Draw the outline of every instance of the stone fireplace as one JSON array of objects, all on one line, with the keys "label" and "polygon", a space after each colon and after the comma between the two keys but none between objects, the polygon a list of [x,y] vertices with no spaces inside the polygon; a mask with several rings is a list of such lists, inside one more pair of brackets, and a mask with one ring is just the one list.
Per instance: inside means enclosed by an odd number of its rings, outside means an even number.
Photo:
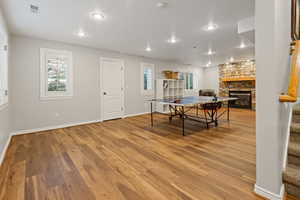
[{"label": "stone fireplace", "polygon": [[219,65],[219,96],[235,96],[239,98],[239,100],[235,102],[230,106],[235,107],[251,109],[255,109],[256,103],[256,95],[255,84],[256,70],[254,61],[243,61],[227,64],[223,64]]},{"label": "stone fireplace", "polygon": [[252,109],[252,98],[251,91],[239,91],[241,90],[235,91],[231,91],[230,89],[229,94],[229,96],[238,98],[239,99],[231,103],[230,107],[241,108]]}]

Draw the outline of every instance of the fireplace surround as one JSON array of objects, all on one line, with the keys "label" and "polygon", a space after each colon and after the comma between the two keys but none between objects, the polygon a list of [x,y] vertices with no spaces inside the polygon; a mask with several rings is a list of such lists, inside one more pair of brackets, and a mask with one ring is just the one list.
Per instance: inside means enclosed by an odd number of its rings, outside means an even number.
[{"label": "fireplace surround", "polygon": [[229,96],[231,97],[235,97],[239,99],[235,101],[234,101],[230,103],[230,107],[239,108],[252,109],[252,97],[251,90],[247,91],[231,90],[233,91],[229,91]]},{"label": "fireplace surround", "polygon": [[[236,102],[232,107],[241,107],[249,109],[255,110],[256,106],[256,89],[255,82],[256,72],[255,61],[254,60],[250,61],[243,61],[226,64],[219,65],[219,96],[230,96],[230,92],[237,92],[241,94],[240,101],[236,101]],[[242,104],[239,106],[235,104]],[[251,103],[251,107],[249,104],[247,103]],[[245,105],[243,104],[247,104],[247,106]]]}]

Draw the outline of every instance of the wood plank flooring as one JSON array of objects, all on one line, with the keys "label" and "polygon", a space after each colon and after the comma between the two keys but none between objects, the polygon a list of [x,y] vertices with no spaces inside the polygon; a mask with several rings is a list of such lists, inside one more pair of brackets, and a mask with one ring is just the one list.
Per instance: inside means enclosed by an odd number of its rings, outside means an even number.
[{"label": "wood plank flooring", "polygon": [[204,129],[204,125],[186,120],[186,132],[189,136],[181,137],[181,121],[176,119],[169,123],[167,116],[155,114],[154,127],[150,127],[149,115],[145,115],[123,119],[30,134],[13,137],[4,162],[0,170],[0,200],[92,200],[97,199],[106,200],[169,200],[173,199],[192,200],[216,200],[220,199],[239,200],[263,199],[253,193],[253,189],[255,181],[255,112],[246,110],[234,109],[231,114],[232,122],[222,121],[217,128]]}]

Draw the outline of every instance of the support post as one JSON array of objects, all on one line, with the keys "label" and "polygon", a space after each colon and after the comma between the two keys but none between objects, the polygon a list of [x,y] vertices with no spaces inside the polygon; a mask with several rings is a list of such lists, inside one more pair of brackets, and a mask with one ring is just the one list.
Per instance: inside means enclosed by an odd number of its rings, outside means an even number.
[{"label": "support post", "polygon": [[151,110],[151,125],[153,128],[153,104],[152,100],[150,104]]},{"label": "support post", "polygon": [[185,126],[184,121],[185,116],[183,115],[185,115],[184,110],[184,106],[182,106],[182,135],[185,136],[185,127],[184,124]]}]

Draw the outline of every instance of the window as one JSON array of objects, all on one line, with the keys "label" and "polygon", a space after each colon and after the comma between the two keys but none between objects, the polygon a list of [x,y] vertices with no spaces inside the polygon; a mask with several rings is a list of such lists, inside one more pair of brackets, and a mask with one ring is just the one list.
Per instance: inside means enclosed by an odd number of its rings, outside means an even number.
[{"label": "window", "polygon": [[143,63],[141,65],[141,70],[142,88],[142,93],[146,95],[153,95],[154,93],[154,66],[153,64]]},{"label": "window", "polygon": [[0,34],[0,107],[8,103],[8,50],[7,41],[4,36],[5,35]]},{"label": "window", "polygon": [[65,98],[73,96],[73,78],[72,53],[67,51],[44,49],[43,48],[40,50],[41,62],[41,100]]},{"label": "window", "polygon": [[180,79],[185,81],[185,89],[188,90],[192,90],[197,89],[197,81],[196,76],[193,75],[195,74],[188,72],[183,72],[181,73],[180,74]]}]

